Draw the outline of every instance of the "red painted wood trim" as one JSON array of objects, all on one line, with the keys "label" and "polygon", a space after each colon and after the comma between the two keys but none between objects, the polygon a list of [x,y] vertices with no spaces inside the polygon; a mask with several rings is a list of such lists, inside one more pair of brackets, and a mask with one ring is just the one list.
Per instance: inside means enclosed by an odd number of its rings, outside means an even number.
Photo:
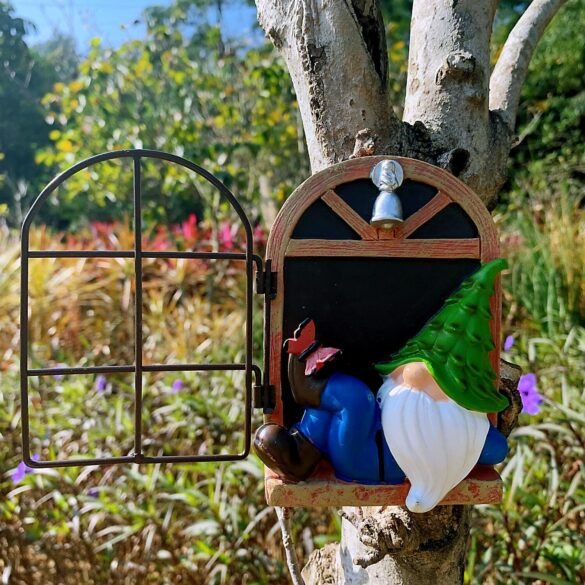
[{"label": "red painted wood trim", "polygon": [[370,241],[360,240],[294,239],[290,239],[286,251],[286,257],[382,257],[415,258],[445,258],[458,259],[462,258],[475,259],[480,259],[480,239],[433,239],[409,240],[399,239]]},{"label": "red painted wood trim", "polygon": [[[502,318],[502,300],[501,275],[497,275],[494,285],[494,293],[490,299],[490,307],[493,317],[490,323],[490,328],[494,345],[494,349],[490,354],[490,362],[496,374],[495,386],[499,389],[500,379],[500,364],[501,342],[501,335],[500,331]],[[482,243],[482,252],[481,259],[482,263],[488,262],[499,257],[500,252],[499,241],[488,240]],[[497,424],[497,414],[492,412],[489,416],[490,420],[493,424]]]},{"label": "red painted wood trim", "polygon": [[[270,473],[268,473],[265,482],[265,491],[268,504],[273,506],[296,507],[335,507],[359,505],[364,506],[383,506],[392,505],[403,506],[410,486],[408,482],[397,485],[372,485],[344,482],[333,477],[316,477],[300,483],[288,483]],[[502,480],[492,467],[478,472],[474,472],[449,492],[439,505],[495,504],[502,500]]]},{"label": "red painted wood trim", "polygon": [[377,240],[377,230],[369,224],[351,207],[340,197],[332,190],[328,190],[321,198],[332,210],[360,236],[362,240]]}]

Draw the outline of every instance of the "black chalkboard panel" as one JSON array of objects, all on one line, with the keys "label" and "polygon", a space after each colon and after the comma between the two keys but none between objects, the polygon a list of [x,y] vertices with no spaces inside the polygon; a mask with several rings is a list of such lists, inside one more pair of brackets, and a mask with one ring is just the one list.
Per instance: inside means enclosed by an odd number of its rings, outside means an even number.
[{"label": "black chalkboard panel", "polygon": [[443,209],[409,236],[409,239],[429,239],[436,238],[438,233],[443,238],[463,239],[479,237],[478,229],[462,208],[457,203],[451,203]]},{"label": "black chalkboard panel", "polygon": [[[440,309],[443,303],[462,281],[479,267],[479,260],[363,258],[289,258],[284,263],[284,307],[283,338],[292,337],[295,329],[303,319],[310,317],[315,320],[319,340],[326,345],[341,348],[344,352],[341,368],[360,377],[376,391],[380,381],[372,367],[373,363],[386,359],[422,328],[426,321]],[[286,425],[294,422],[302,412],[293,401],[286,375],[286,355],[283,351],[282,370],[282,387]]]}]

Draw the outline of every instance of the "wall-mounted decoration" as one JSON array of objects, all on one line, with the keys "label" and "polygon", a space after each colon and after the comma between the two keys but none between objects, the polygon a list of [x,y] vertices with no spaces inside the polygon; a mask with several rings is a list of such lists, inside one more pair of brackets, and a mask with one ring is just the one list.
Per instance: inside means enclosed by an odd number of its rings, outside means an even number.
[{"label": "wall-mounted decoration", "polygon": [[[498,392],[500,295],[498,250],[498,241],[493,221],[481,201],[467,186],[445,171],[416,160],[393,157],[365,157],[338,164],[311,177],[288,198],[271,230],[266,254],[277,288],[269,310],[270,379],[275,392],[275,404],[255,438],[256,450],[266,464],[266,493],[269,504],[285,506],[406,505],[415,511],[426,511],[440,502],[452,504],[493,503],[501,499],[501,481],[491,465],[505,457],[506,441],[495,427],[497,413],[507,402]],[[313,336],[320,346],[338,350],[320,371],[310,373],[304,365],[311,360],[311,345],[301,354],[290,351],[291,340],[309,342]],[[297,329],[309,318],[312,323],[310,337]],[[426,388],[407,402],[407,388]]]},{"label": "wall-mounted decoration", "polygon": [[[421,513],[439,504],[494,503],[501,498],[501,482],[492,465],[505,457],[507,443],[495,426],[497,413],[506,407],[506,399],[498,393],[500,304],[498,242],[495,227],[484,205],[469,188],[445,171],[416,160],[394,157],[366,157],[343,162],[311,177],[288,198],[270,232],[265,260],[254,254],[251,225],[235,196],[216,177],[185,159],[157,151],[130,150],[102,154],[77,164],[51,182],[36,200],[23,226],[21,377],[24,461],[32,467],[126,463],[225,461],[246,458],[251,447],[253,406],[264,411],[265,423],[255,435],[255,448],[267,466],[265,482],[268,504],[283,506],[405,505]],[[141,265],[145,257],[241,259],[246,280],[246,335],[242,364],[189,363],[172,365],[172,371],[242,370],[245,374],[245,443],[243,451],[216,455],[148,456],[142,449],[142,373],[170,371],[165,364],[142,364]],[[28,357],[28,263],[30,258],[97,256],[134,258],[137,295],[135,310],[135,361],[125,365],[31,369]],[[31,459],[28,390],[31,377],[107,373],[120,371],[135,374],[135,427],[133,452],[123,457],[40,461]],[[102,252],[73,250],[29,250],[29,228],[41,205],[64,180],[95,163],[116,158],[130,158],[134,171],[135,243],[134,249]],[[235,210],[246,234],[242,252],[158,252],[141,249],[141,160],[155,157],[183,167],[205,179]],[[264,367],[252,363],[253,282],[264,299]]]},{"label": "wall-mounted decoration", "polygon": [[321,349],[315,337],[315,323],[311,320],[303,322],[284,346],[288,353],[288,380],[295,402],[305,408],[301,420],[289,429],[270,421],[256,432],[255,450],[268,467],[283,479],[297,482],[309,479],[319,463],[324,460],[331,466],[335,477],[344,481],[372,484],[403,484],[408,477],[410,485],[405,505],[413,512],[427,512],[435,506],[470,473],[476,464],[491,465],[501,462],[507,453],[506,439],[489,421],[487,413],[501,410],[507,406],[507,400],[494,386],[496,375],[487,356],[494,348],[491,337],[489,301],[496,275],[505,265],[504,261],[496,260],[484,265],[463,283],[458,291],[449,297],[439,312],[389,361],[374,365],[377,371],[384,375],[375,400],[371,389],[360,378],[331,367],[328,375],[319,372],[342,352],[334,348]]}]

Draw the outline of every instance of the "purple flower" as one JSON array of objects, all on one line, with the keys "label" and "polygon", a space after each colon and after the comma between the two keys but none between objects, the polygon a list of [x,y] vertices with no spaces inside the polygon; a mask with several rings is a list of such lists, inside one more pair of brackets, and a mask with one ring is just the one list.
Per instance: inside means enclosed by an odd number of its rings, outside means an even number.
[{"label": "purple flower", "polygon": [[544,399],[542,395],[538,392],[537,385],[537,379],[535,374],[531,373],[520,376],[518,387],[521,396],[523,407],[522,412],[532,415],[538,414],[541,410],[540,406]]},{"label": "purple flower", "polygon": [[16,484],[20,483],[26,475],[29,469],[24,462],[20,462],[15,470],[12,472],[11,477],[13,483]]},{"label": "purple flower", "polygon": [[96,377],[94,385],[94,388],[96,392],[101,393],[106,389],[107,384],[107,380],[105,376],[101,374]]},{"label": "purple flower", "polygon": [[171,387],[172,393],[177,393],[181,391],[184,385],[184,384],[183,380],[179,379],[175,379]]},{"label": "purple flower", "polygon": [[503,350],[506,352],[511,351],[509,350],[513,347],[515,340],[515,339],[513,335],[508,335],[505,339],[503,346]]},{"label": "purple flower", "polygon": [[87,494],[88,496],[93,498],[97,498],[99,494],[99,490],[97,488],[93,487],[88,489]]},{"label": "purple flower", "polygon": [[[30,467],[23,462],[25,461],[21,461],[16,468],[11,474],[11,479],[14,484],[18,484],[24,479],[26,475],[33,472],[33,468]],[[39,457],[38,455],[33,455],[32,458],[33,460],[38,461]]]}]

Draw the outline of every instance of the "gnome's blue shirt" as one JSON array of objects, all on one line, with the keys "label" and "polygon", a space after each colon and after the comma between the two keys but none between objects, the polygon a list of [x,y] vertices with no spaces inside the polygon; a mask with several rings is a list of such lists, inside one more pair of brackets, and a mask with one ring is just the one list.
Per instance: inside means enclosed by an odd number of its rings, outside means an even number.
[{"label": "gnome's blue shirt", "polygon": [[[332,465],[338,478],[349,481],[358,481],[366,483],[379,483],[384,482],[394,484],[403,483],[405,476],[392,455],[384,437],[381,422],[381,409],[369,387],[356,377],[342,373],[334,373],[328,380],[321,397],[319,407],[306,409],[300,422],[294,426],[321,451]],[[507,454],[507,443],[505,437],[491,424],[478,463],[491,465],[501,462]]]}]

